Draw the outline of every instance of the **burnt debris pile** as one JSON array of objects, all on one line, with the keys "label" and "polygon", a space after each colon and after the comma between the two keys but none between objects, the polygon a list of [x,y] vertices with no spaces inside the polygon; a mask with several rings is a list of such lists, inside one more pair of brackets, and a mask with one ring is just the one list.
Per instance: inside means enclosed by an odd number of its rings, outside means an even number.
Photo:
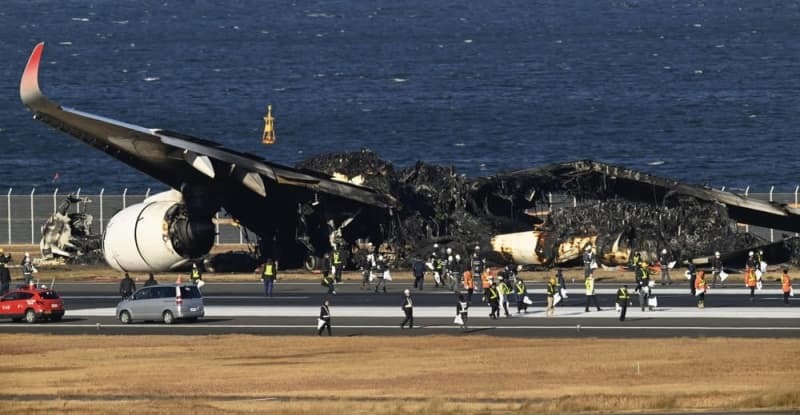
[{"label": "burnt debris pile", "polygon": [[[597,234],[599,249],[610,248],[612,244],[655,255],[665,248],[678,261],[710,255],[715,251],[729,253],[767,244],[762,240],[740,230],[723,205],[675,190],[679,183],[589,161],[565,163],[485,177],[468,178],[451,168],[421,163],[399,170],[367,149],[359,152],[321,155],[302,162],[298,167],[350,178],[361,176],[364,185],[386,192],[398,200],[398,207],[386,229],[385,241],[394,247],[402,264],[415,257],[426,257],[433,242],[445,243],[465,255],[476,242],[485,250],[492,235],[538,229],[553,235],[549,240],[556,244],[573,236]],[[549,192],[575,197],[578,206],[559,207],[550,205]]]}]

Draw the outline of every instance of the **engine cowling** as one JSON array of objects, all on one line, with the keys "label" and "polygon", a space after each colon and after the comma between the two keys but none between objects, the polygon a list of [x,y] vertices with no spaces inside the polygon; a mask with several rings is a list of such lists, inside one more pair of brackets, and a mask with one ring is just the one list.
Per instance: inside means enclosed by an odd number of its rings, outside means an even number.
[{"label": "engine cowling", "polygon": [[140,272],[158,272],[171,270],[207,253],[213,245],[215,230],[210,218],[192,218],[186,206],[179,197],[179,192],[169,192],[148,199],[141,203],[127,207],[112,217],[107,224],[103,238],[103,246],[105,261],[113,268],[121,271]]}]

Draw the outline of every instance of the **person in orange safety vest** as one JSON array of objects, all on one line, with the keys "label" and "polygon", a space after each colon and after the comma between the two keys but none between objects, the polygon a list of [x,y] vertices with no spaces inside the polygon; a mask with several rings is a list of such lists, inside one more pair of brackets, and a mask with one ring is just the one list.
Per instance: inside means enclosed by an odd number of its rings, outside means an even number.
[{"label": "person in orange safety vest", "polygon": [[782,288],[784,300],[784,304],[789,304],[789,297],[792,293],[791,279],[788,273],[788,268],[784,267],[782,277]]},{"label": "person in orange safety vest", "polygon": [[463,271],[463,285],[467,292],[467,303],[471,305],[471,301],[475,286],[472,272],[469,270]]},{"label": "person in orange safety vest", "polygon": [[697,307],[703,309],[704,305],[705,294],[707,287],[704,277],[705,276],[704,271],[698,271],[696,280],[695,281],[695,288],[696,296],[698,296],[698,300]]}]

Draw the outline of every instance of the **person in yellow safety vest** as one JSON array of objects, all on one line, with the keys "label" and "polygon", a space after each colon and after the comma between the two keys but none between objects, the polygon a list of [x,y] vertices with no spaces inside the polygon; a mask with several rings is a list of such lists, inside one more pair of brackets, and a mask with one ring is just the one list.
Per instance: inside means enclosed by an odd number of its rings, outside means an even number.
[{"label": "person in yellow safety vest", "polygon": [[194,285],[197,285],[200,280],[202,280],[202,275],[199,269],[198,268],[196,263],[193,263],[191,272],[190,276],[191,280]]},{"label": "person in yellow safety vest", "polygon": [[263,266],[262,274],[261,279],[264,285],[264,293],[266,297],[272,297],[272,294],[274,282],[277,278],[277,267],[275,263],[272,258],[267,258],[267,259]]},{"label": "person in yellow safety vest", "polygon": [[517,313],[519,314],[523,311],[527,313],[528,304],[524,301],[527,295],[527,288],[522,278],[518,277],[515,284],[516,293],[518,298],[517,305],[517,309],[518,307]]},{"label": "person in yellow safety vest", "polygon": [[789,305],[789,298],[793,293],[790,276],[788,274],[788,267],[784,267],[782,277],[782,288],[784,300],[784,304]]},{"label": "person in yellow safety vest", "polygon": [[624,322],[625,318],[627,309],[630,299],[627,289],[628,289],[627,285],[623,285],[625,286],[619,288],[617,292],[617,303],[620,308],[620,313],[619,320]]},{"label": "person in yellow safety vest", "polygon": [[334,250],[332,255],[332,259],[333,271],[335,277],[335,281],[338,283],[342,281],[343,261],[343,256],[340,249],[338,245],[337,245]]},{"label": "person in yellow safety vest", "polygon": [[555,315],[555,308],[554,295],[558,292],[558,288],[555,277],[551,277],[548,282],[546,294],[547,298],[546,315],[548,317]]},{"label": "person in yellow safety vest", "polygon": [[707,285],[704,278],[705,274],[702,270],[697,272],[697,277],[695,283],[695,289],[696,295],[698,299],[697,307],[702,309],[704,306],[704,302]]},{"label": "person in yellow safety vest", "polygon": [[483,299],[488,302],[491,308],[489,317],[492,319],[497,319],[499,316],[499,293],[497,289],[495,284],[492,282],[489,288],[485,290]]},{"label": "person in yellow safety vest", "polygon": [[463,285],[467,292],[467,303],[471,305],[471,301],[475,286],[473,275],[471,270],[467,270],[463,272]]},{"label": "person in yellow safety vest", "polygon": [[511,318],[510,314],[508,310],[508,296],[512,293],[511,289],[505,281],[503,277],[498,277],[499,282],[497,286],[497,290],[500,298],[499,299],[502,305],[504,313],[507,318]]},{"label": "person in yellow safety vest", "polygon": [[585,312],[589,312],[589,307],[591,302],[593,302],[597,309],[597,311],[601,311],[595,293],[595,286],[592,272],[585,278],[585,293],[586,297]]}]

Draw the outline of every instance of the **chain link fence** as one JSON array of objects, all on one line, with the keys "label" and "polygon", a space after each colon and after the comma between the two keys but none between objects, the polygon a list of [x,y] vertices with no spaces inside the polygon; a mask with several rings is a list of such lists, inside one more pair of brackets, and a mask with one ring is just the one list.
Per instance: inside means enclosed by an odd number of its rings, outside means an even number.
[{"label": "chain link fence", "polygon": [[[46,194],[36,193],[36,188],[28,191],[8,189],[4,197],[0,197],[0,244],[38,244],[41,236],[41,227],[70,193],[56,191]],[[72,204],[68,213],[87,213],[94,217],[90,228],[94,234],[102,234],[109,219],[115,214],[126,207],[141,202],[151,195],[149,189],[143,194],[128,194],[128,189],[124,189],[121,194],[106,194],[103,188],[98,194],[83,194],[79,188],[74,195],[90,199],[88,203]],[[216,216],[216,244],[240,244],[248,242],[248,231],[235,223],[223,209]],[[742,194],[751,198],[794,205],[799,208],[798,199],[800,186],[797,186],[794,193],[774,193],[771,188],[769,192],[762,193],[752,192],[747,188]],[[743,225],[743,229],[771,242],[781,239],[788,235],[796,236],[797,234],[782,230]],[[553,208],[571,206],[581,203],[572,197],[562,194],[548,194],[548,201]]]},{"label": "chain link fence", "polygon": [[[87,203],[72,204],[67,213],[85,213],[92,216],[91,233],[102,234],[108,222],[114,214],[127,207],[141,202],[150,196],[150,189],[144,194],[128,194],[128,189],[124,189],[121,194],[106,194],[103,188],[96,194],[81,193],[81,188],[72,193],[63,193],[56,189],[53,193],[42,194],[33,189],[27,192],[11,188],[6,191],[4,197],[0,197],[0,244],[38,244],[41,237],[41,227],[67,197],[69,194],[88,199]],[[216,244],[239,244],[248,242],[247,230],[235,224],[223,209],[216,216]]]}]

